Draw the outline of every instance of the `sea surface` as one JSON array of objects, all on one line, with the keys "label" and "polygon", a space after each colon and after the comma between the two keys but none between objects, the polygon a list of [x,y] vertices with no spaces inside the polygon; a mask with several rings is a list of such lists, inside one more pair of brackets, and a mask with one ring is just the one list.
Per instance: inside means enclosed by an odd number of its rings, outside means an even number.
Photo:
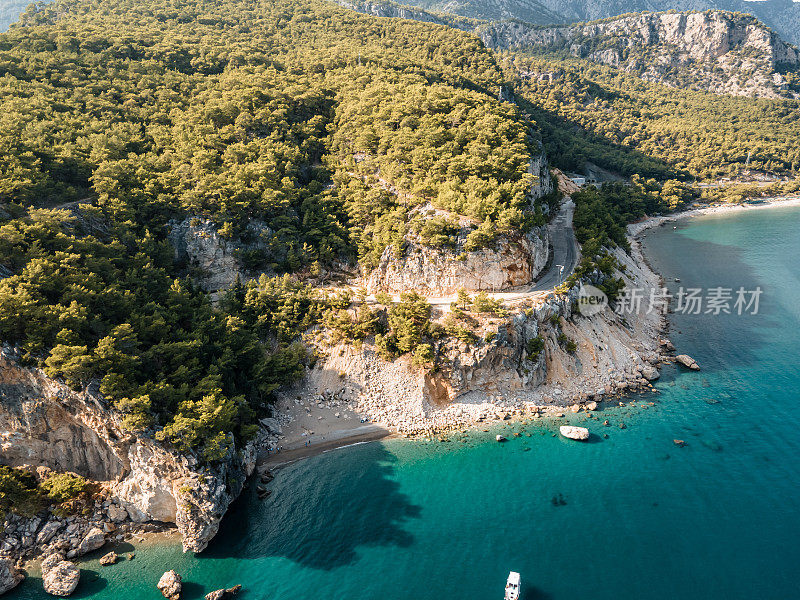
[{"label": "sea surface", "polygon": [[[651,262],[668,280],[672,291],[685,287],[763,288],[758,315],[673,315],[670,336],[680,351],[692,355],[704,369],[697,373],[665,367],[657,391],[631,397],[636,406],[606,408],[588,426],[594,435],[588,444],[560,439],[553,423],[501,425],[499,431],[522,434],[501,445],[493,441],[497,430],[453,436],[446,443],[397,440],[357,445],[299,462],[276,473],[271,498],[259,503],[252,488],[231,509],[209,551],[200,555],[183,554],[175,544],[139,546],[135,560],[108,567],[98,566],[99,552],[81,564],[83,579],[74,597],[121,600],[159,599],[154,583],[170,567],[184,576],[184,600],[194,600],[215,589],[242,583],[241,600],[500,600],[508,570],[521,571],[524,599],[664,600],[800,599],[800,365],[800,209],[786,207],[702,217],[649,231],[644,243]],[[7,597],[14,600],[46,598],[34,575]],[[570,419],[585,424],[584,415]]]}]

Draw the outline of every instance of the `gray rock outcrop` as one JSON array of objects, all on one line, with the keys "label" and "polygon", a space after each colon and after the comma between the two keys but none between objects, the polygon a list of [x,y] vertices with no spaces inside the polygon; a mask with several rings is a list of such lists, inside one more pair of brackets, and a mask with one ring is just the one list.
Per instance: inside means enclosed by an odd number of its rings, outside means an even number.
[{"label": "gray rock outcrop", "polygon": [[78,550],[80,554],[86,554],[102,547],[106,542],[104,530],[96,528],[92,528],[86,535],[81,542]]},{"label": "gray rock outcrop", "polygon": [[682,354],[675,357],[676,362],[692,370],[700,370],[700,368],[696,361],[688,355]]},{"label": "gray rock outcrop", "polygon": [[241,589],[242,585],[237,585],[231,588],[215,590],[216,591],[211,592],[205,596],[205,600],[229,600],[239,593]]},{"label": "gray rock outcrop", "polygon": [[778,68],[800,65],[800,52],[750,15],[720,11],[700,12],[640,13],[582,24],[537,28],[518,21],[509,21],[489,24],[479,30],[479,35],[487,46],[500,49],[536,48],[557,51],[565,50],[575,56],[635,73],[645,79],[679,87],[695,87],[716,93],[766,97],[793,96]]},{"label": "gray rock outcrop", "polygon": [[660,376],[659,370],[652,366],[648,365],[642,368],[642,376],[649,381],[653,381],[658,379]]},{"label": "gray rock outcrop", "polygon": [[13,561],[8,558],[0,557],[0,596],[14,588],[24,580],[24,576],[17,570]]},{"label": "gray rock outcrop", "polygon": [[[5,346],[0,352],[0,449],[4,463],[10,466],[41,465],[60,472],[71,471],[102,483],[113,500],[107,509],[111,518],[122,519],[126,516],[136,522],[156,521],[176,524],[183,537],[185,551],[203,551],[217,531],[221,520],[230,503],[240,494],[247,476],[254,470],[256,457],[255,442],[243,448],[232,448],[226,458],[209,470],[200,466],[195,458],[170,451],[149,438],[132,436],[121,428],[118,414],[104,406],[104,401],[90,393],[78,393],[47,377],[40,370],[20,366],[12,350]],[[64,526],[53,522],[33,531],[32,543],[47,544]],[[98,529],[83,546],[88,528],[70,552],[76,556],[96,548],[103,532]]]},{"label": "gray rock outcrop", "polygon": [[80,571],[71,561],[64,560],[63,556],[57,554],[53,554],[44,559],[41,566],[42,572],[42,577],[44,589],[48,594],[61,597],[66,597],[72,594],[77,587],[80,579]]},{"label": "gray rock outcrop", "polygon": [[[174,249],[176,261],[183,262],[200,271],[199,282],[204,290],[211,293],[212,299],[218,298],[220,293],[232,287],[238,279],[244,283],[251,277],[242,257],[247,253],[260,255],[264,260],[281,261],[285,256],[276,256],[274,248],[281,245],[271,244],[267,241],[273,233],[265,223],[254,219],[249,222],[243,236],[250,241],[244,242],[239,235],[236,240],[225,239],[220,233],[218,226],[207,218],[191,217],[180,221],[171,221],[169,225],[168,238]],[[260,271],[267,271],[265,264]]]},{"label": "gray rock outcrop", "polygon": [[156,587],[161,591],[162,595],[169,600],[179,600],[182,588],[182,580],[180,575],[173,570],[171,570],[164,573],[159,580]]}]

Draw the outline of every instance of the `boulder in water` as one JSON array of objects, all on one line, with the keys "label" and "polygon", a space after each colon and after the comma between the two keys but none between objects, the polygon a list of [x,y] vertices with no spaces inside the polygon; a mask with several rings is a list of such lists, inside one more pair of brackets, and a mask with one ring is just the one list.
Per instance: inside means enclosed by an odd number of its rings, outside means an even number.
[{"label": "boulder in water", "polygon": [[117,562],[119,558],[116,552],[112,551],[101,557],[99,561],[100,565],[105,566],[113,565]]},{"label": "boulder in water", "polygon": [[54,554],[45,558],[41,565],[42,571],[42,579],[45,592],[51,595],[62,597],[66,597],[72,594],[77,587],[80,577],[80,570],[71,562],[64,560],[63,556],[59,554]]},{"label": "boulder in water", "polygon": [[182,580],[180,575],[173,570],[171,570],[164,573],[157,584],[157,588],[161,591],[162,595],[169,600],[179,600],[182,587]]},{"label": "boulder in water", "polygon": [[569,439],[577,440],[582,441],[588,440],[589,436],[589,430],[585,428],[574,426],[561,426],[559,429],[560,434],[565,437]]},{"label": "boulder in water", "polygon": [[503,442],[507,441],[507,438],[504,436],[499,434],[497,435],[496,436],[496,441],[499,442]]},{"label": "boulder in water", "polygon": [[7,558],[0,558],[0,596],[17,586],[24,578],[24,577],[16,568],[13,561]]},{"label": "boulder in water", "polygon": [[205,596],[205,600],[228,600],[237,594],[241,589],[242,585],[237,585],[233,587],[226,589],[221,589],[214,591],[210,593]]},{"label": "boulder in water", "polygon": [[675,357],[676,362],[677,362],[688,368],[692,370],[700,370],[700,368],[696,361],[688,355],[683,354]]}]

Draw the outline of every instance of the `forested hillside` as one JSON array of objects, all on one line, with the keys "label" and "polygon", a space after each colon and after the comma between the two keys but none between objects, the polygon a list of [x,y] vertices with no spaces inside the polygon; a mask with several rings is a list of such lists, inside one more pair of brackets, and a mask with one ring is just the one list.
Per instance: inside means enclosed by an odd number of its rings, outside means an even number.
[{"label": "forested hillside", "polygon": [[800,131],[800,121],[797,117],[800,104],[797,100],[765,100],[720,96],[704,92],[682,90],[644,81],[633,75],[585,61],[511,55],[508,59],[509,77],[514,73],[519,77],[516,89],[521,104],[540,124],[548,152],[555,164],[569,170],[582,170],[587,160],[623,174],[662,178],[673,176],[707,179],[740,175],[750,155],[749,168],[787,176],[796,176],[800,168],[800,149],[796,144]]},{"label": "forested hillside", "polygon": [[438,25],[366,17],[316,0],[242,0],[182,2],[178,0],[61,0],[25,14],[22,26],[0,36],[0,276],[0,339],[20,346],[25,357],[78,388],[99,377],[103,394],[127,415],[126,425],[187,449],[200,448],[209,461],[223,456],[230,444],[229,431],[241,439],[250,435],[255,414],[264,409],[275,387],[299,375],[307,358],[295,339],[341,301],[328,301],[291,279],[262,280],[237,289],[214,307],[175,259],[166,237],[171,219],[199,216],[213,219],[223,236],[235,238],[251,218],[267,223],[266,241],[281,259],[276,271],[293,272],[310,265],[369,257],[406,231],[409,209],[425,202],[505,228],[523,227],[532,177],[527,172],[531,152],[538,151],[531,124],[513,104],[497,100],[503,75],[494,57],[475,37]]}]

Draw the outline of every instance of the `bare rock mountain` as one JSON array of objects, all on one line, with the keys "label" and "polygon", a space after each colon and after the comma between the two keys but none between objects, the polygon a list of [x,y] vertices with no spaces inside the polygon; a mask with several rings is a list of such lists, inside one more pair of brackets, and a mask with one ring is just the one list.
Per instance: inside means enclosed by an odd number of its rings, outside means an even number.
[{"label": "bare rock mountain", "polygon": [[487,46],[502,49],[561,52],[638,74],[644,79],[682,88],[704,89],[715,93],[764,97],[795,96],[796,92],[790,88],[780,71],[796,71],[800,65],[800,52],[752,16],[721,11],[684,13],[644,13],[582,24],[546,28],[530,26],[520,22],[493,23],[480,29],[479,35]]}]

